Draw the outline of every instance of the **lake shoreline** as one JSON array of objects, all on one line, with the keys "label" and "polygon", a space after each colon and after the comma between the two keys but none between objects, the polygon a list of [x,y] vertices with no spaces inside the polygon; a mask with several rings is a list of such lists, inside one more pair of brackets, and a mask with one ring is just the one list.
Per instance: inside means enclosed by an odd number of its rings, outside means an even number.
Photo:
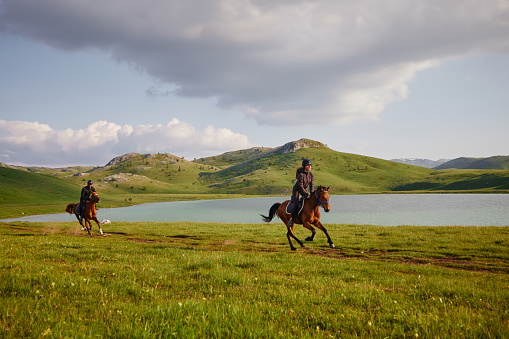
[{"label": "lake shoreline", "polygon": [[[465,194],[445,195],[441,194],[425,195],[373,194],[375,195],[332,195],[330,200],[331,208],[330,213],[321,212],[322,224],[345,224],[395,226],[406,225],[413,226],[509,226],[509,195]],[[99,220],[107,219],[112,221],[180,221],[258,224],[262,222],[260,214],[267,214],[270,207],[275,203],[280,203],[288,197],[275,197],[229,199],[155,202],[117,208],[99,208],[98,213]],[[75,217],[66,213],[25,216],[18,218],[5,218],[0,220],[5,222],[20,221],[42,222],[46,221],[55,222],[74,221]],[[276,217],[271,223],[280,222]]]}]

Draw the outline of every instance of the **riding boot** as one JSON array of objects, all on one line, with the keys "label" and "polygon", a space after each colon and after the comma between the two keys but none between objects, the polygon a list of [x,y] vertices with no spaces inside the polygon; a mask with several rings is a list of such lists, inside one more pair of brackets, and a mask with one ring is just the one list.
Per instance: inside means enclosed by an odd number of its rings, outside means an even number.
[{"label": "riding boot", "polygon": [[288,223],[288,227],[292,227],[294,223],[294,220],[297,220],[298,208],[298,203],[294,203],[292,207],[291,218]]},{"label": "riding boot", "polygon": [[80,205],[80,211],[79,211],[80,213],[79,214],[80,222],[82,222],[84,218],[84,205],[82,202]]}]

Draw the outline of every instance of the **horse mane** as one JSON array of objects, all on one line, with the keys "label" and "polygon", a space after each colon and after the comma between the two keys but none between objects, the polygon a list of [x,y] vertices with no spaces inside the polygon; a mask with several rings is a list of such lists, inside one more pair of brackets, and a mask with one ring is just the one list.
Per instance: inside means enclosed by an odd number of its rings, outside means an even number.
[{"label": "horse mane", "polygon": [[312,193],[313,194],[321,190],[326,191],[328,191],[328,188],[324,186],[319,185]]}]

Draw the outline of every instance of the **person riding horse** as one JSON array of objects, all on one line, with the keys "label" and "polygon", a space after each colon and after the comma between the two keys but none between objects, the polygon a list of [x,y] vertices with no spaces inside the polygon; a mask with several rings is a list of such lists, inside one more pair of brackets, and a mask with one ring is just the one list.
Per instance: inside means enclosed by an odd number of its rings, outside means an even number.
[{"label": "person riding horse", "polygon": [[288,223],[288,227],[292,227],[298,215],[299,195],[301,195],[305,198],[309,196],[307,189],[308,185],[310,189],[309,192],[314,192],[314,177],[311,171],[312,164],[310,159],[304,159],[302,162],[302,167],[298,168],[296,172],[296,178],[297,180],[292,189],[291,203],[293,203],[291,218]]},{"label": "person riding horse", "polygon": [[88,186],[83,187],[81,191],[80,204],[80,218],[82,221],[85,208],[89,200],[92,193],[92,192],[96,192],[96,189],[91,185],[93,184],[92,180],[88,180],[87,185]]}]

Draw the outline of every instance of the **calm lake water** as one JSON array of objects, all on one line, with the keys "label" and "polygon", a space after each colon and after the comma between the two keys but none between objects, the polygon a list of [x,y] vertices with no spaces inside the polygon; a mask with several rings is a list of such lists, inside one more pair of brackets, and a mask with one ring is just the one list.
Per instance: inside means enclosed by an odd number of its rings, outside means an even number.
[{"label": "calm lake water", "polygon": [[[331,212],[326,213],[321,209],[321,223],[368,224],[386,226],[411,225],[448,226],[509,226],[509,195],[501,194],[416,194],[352,195],[330,196]],[[263,223],[259,214],[268,215],[269,208],[276,202],[282,202],[289,197],[270,197],[266,198],[256,198],[150,203],[121,208],[98,209],[98,220],[108,219],[112,221],[183,221],[237,223]],[[75,217],[66,213],[58,214],[29,216],[21,218],[0,220],[7,221],[56,222],[65,221],[76,221]],[[281,223],[277,217],[271,223]]]}]

